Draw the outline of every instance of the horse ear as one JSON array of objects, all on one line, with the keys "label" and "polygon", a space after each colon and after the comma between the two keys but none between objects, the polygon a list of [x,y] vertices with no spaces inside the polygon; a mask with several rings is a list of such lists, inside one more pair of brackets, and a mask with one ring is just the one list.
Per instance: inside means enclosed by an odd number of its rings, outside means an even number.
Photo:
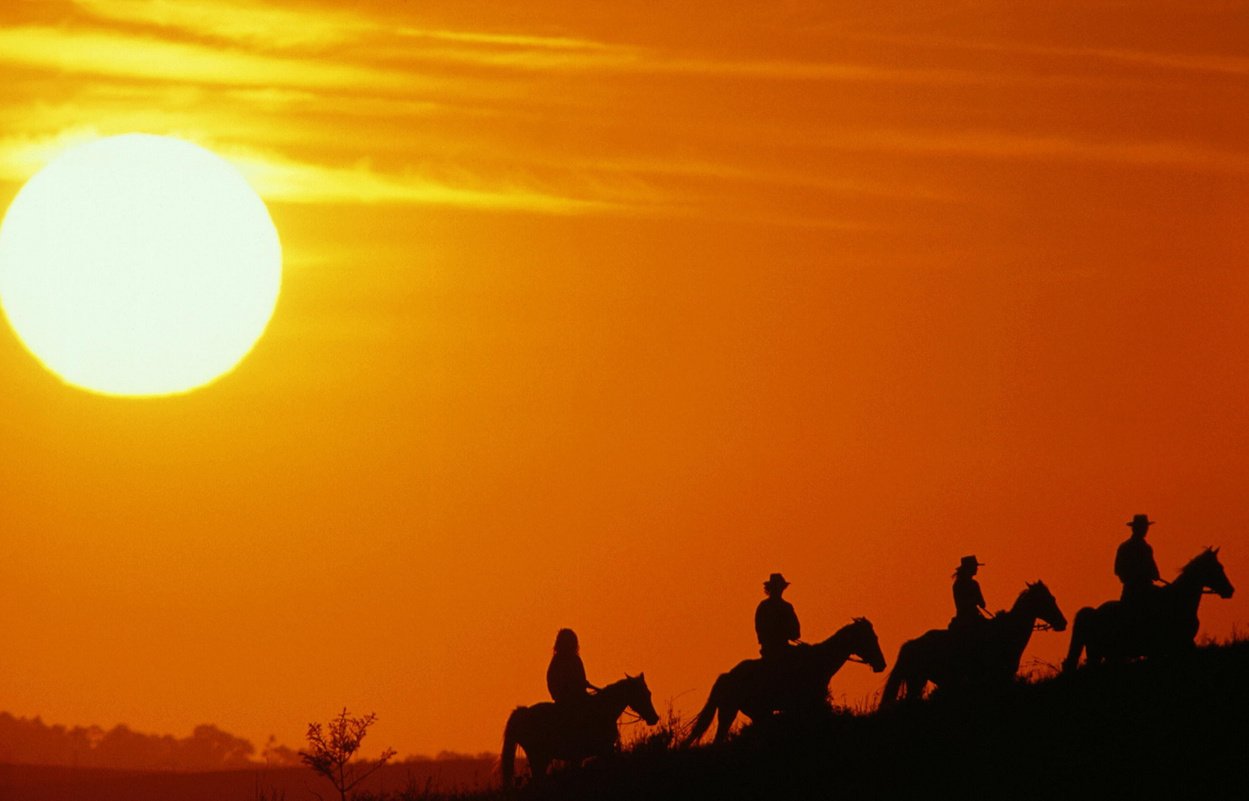
[{"label": "horse ear", "polygon": [[626,672],[625,675],[626,679],[631,680],[635,678]]}]

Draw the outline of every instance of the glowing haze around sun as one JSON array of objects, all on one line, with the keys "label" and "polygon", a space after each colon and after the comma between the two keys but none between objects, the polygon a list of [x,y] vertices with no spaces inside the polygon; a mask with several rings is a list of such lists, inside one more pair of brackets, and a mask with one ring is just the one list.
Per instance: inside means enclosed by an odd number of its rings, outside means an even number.
[{"label": "glowing haze around sun", "polygon": [[21,342],[48,369],[70,385],[105,395],[150,396],[182,393],[201,387],[233,369],[250,351],[264,331],[275,309],[281,282],[281,250],[277,232],[262,200],[231,164],[201,147],[179,139],[145,134],[128,134],[95,140],[68,150],[29,180],[14,199],[0,227],[0,305]]}]

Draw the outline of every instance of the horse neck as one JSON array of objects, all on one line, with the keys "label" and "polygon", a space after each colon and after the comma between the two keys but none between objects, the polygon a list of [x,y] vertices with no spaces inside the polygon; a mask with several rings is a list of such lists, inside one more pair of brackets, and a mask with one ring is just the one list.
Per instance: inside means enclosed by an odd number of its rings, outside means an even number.
[{"label": "horse neck", "polygon": [[605,685],[598,693],[593,696],[605,709],[612,713],[614,717],[618,717],[628,705],[628,679]]},{"label": "horse neck", "polygon": [[997,616],[996,620],[1003,620],[1002,624],[1010,637],[1017,641],[1020,649],[1026,646],[1034,629],[1038,616],[1025,608],[1027,601],[1027,592],[1020,595],[1010,610]]},{"label": "horse neck", "polygon": [[1191,610],[1195,614],[1204,590],[1204,582],[1195,575],[1196,570],[1188,569],[1181,572],[1174,582],[1161,589],[1159,593],[1183,610]]},{"label": "horse neck", "polygon": [[840,629],[824,641],[812,646],[813,651],[817,656],[818,663],[822,669],[830,671],[830,675],[840,669],[852,654],[852,647],[850,643],[853,623]]}]

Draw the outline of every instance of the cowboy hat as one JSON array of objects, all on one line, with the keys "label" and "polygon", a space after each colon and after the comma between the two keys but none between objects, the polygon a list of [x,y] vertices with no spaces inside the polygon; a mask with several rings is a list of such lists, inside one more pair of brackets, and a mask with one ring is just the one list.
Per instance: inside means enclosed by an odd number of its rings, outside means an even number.
[{"label": "cowboy hat", "polygon": [[771,587],[778,587],[782,589],[789,586],[789,582],[785,580],[781,573],[772,573],[767,581],[762,585],[766,588]]},{"label": "cowboy hat", "polygon": [[1147,514],[1136,514],[1132,520],[1125,524],[1133,528],[1140,527],[1147,527],[1153,525],[1154,521],[1149,520]]},{"label": "cowboy hat", "polygon": [[969,569],[973,567],[983,566],[984,563],[979,562],[974,555],[969,555],[962,557],[958,569],[963,570]]}]

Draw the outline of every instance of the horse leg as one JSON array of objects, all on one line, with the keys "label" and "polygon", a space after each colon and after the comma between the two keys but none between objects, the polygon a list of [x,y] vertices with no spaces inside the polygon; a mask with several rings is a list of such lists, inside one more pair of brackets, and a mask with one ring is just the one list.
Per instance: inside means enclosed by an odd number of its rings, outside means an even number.
[{"label": "horse leg", "polygon": [[895,706],[899,700],[899,693],[901,689],[902,679],[897,663],[895,663],[895,667],[891,671],[888,676],[883,690],[879,704],[879,709],[886,709]]},{"label": "horse leg", "polygon": [[519,720],[523,714],[523,707],[518,707],[509,716],[505,726],[503,745],[501,756],[501,771],[503,788],[511,787],[515,777],[514,767],[515,763],[515,752],[518,744],[516,730],[519,724]]},{"label": "horse leg", "polygon": [[911,696],[913,682],[915,681],[913,664],[915,657],[915,648],[914,641],[907,641],[901,647],[893,668],[888,675],[879,706],[883,709],[894,706],[900,701],[905,701]]},{"label": "horse leg", "polygon": [[736,706],[725,701],[718,707],[717,716],[717,729],[713,742],[720,743],[726,740],[739,711]]},{"label": "horse leg", "polygon": [[540,783],[546,778],[551,762],[551,757],[544,753],[539,752],[530,754],[527,750],[526,755],[531,776],[531,783]]},{"label": "horse leg", "polygon": [[1062,664],[1062,672],[1072,672],[1078,667],[1081,652],[1087,648],[1086,640],[1087,628],[1090,624],[1090,618],[1094,613],[1091,607],[1084,607],[1076,615],[1073,621],[1071,639],[1067,655]]}]

